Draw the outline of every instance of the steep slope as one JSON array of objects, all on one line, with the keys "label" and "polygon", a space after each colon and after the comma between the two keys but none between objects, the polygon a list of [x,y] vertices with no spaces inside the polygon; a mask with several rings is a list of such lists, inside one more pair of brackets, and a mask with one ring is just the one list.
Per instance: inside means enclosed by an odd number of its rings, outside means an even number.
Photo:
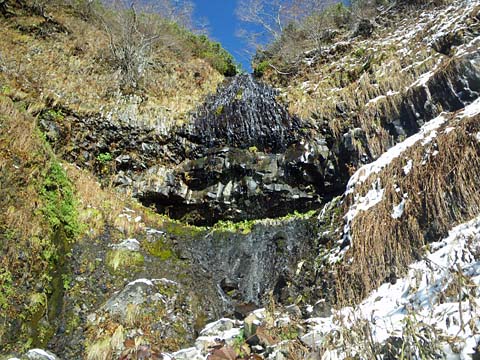
[{"label": "steep slope", "polygon": [[[107,57],[108,35],[91,20],[80,18],[74,8],[53,2],[42,14],[22,1],[0,2],[2,55],[0,66],[1,95],[0,172],[2,187],[0,222],[2,251],[0,279],[0,352],[22,354],[34,347],[47,348],[63,358],[120,359],[313,358],[473,358],[478,341],[478,220],[453,228],[480,215],[478,190],[480,69],[478,44],[480,19],[478,2],[463,1],[412,8],[400,3],[382,11],[372,38],[360,38],[344,31],[330,48],[304,54],[304,63],[296,74],[264,73],[265,84],[247,74],[224,80],[203,55],[162,48],[143,88],[129,94],[121,90],[119,71]],[[40,350],[26,355],[54,358]],[[238,319],[222,319],[204,328],[206,323],[227,316]],[[429,275],[420,279],[417,269]]]},{"label": "steep slope", "polygon": [[[337,152],[351,168],[351,178],[345,184],[345,196],[325,205],[318,218],[317,256],[298,259],[297,276],[290,277],[287,288],[300,295],[299,306],[307,299],[316,305],[254,311],[241,323],[229,323],[224,319],[205,328],[194,347],[171,355],[177,359],[227,358],[233,354],[273,359],[294,358],[320,358],[324,359],[423,358],[474,359],[478,356],[479,331],[478,294],[478,173],[480,105],[479,101],[478,2],[456,2],[438,7],[425,7],[419,10],[393,7],[381,15],[385,17],[372,39],[355,38],[333,45],[331,49],[306,59],[304,67],[294,77],[267,71],[264,78],[280,87],[294,113],[310,119],[310,123],[333,134]],[[342,68],[352,67],[361,66],[355,79],[341,80]],[[399,16],[399,11],[407,11],[411,18],[400,23],[388,23]],[[371,52],[368,57],[353,53],[360,46]],[[342,304],[360,304],[351,308],[341,308]],[[365,68],[365,59],[374,61]],[[336,304],[340,309],[331,313]]]}]

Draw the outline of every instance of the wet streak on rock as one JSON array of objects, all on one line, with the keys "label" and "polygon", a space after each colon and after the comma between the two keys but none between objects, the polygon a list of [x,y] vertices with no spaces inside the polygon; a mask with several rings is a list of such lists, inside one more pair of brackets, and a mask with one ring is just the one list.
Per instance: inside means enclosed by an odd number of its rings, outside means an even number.
[{"label": "wet streak on rock", "polygon": [[203,145],[208,148],[219,146],[229,146],[243,148],[254,147],[261,151],[277,153],[282,152],[291,144],[299,140],[298,134],[301,129],[301,121],[296,117],[290,115],[285,107],[276,101],[277,91],[263,83],[258,82],[250,75],[241,75],[231,79],[202,105],[193,116],[193,124],[187,128],[184,135],[192,142]]}]

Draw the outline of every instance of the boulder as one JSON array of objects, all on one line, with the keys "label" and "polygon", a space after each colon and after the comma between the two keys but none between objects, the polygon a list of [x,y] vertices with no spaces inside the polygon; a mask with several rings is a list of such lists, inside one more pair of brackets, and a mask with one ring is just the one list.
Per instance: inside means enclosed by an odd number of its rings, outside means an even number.
[{"label": "boulder", "polygon": [[50,352],[45,350],[39,349],[31,349],[25,355],[27,359],[32,360],[60,360],[57,356]]}]

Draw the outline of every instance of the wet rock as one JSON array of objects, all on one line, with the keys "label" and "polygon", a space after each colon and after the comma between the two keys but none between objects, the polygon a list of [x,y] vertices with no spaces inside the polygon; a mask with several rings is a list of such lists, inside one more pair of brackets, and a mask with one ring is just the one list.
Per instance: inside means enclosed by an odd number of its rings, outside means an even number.
[{"label": "wet rock", "polygon": [[[210,225],[219,220],[230,220],[237,221],[249,219],[281,217],[297,209],[304,211],[321,206],[322,197],[317,190],[325,187],[330,173],[324,172],[323,168],[331,153],[323,142],[289,148],[285,154],[269,154],[239,149],[231,149],[215,152],[205,157],[194,160],[186,160],[177,167],[168,169],[162,166],[153,167],[146,172],[134,178],[134,196],[140,199],[147,206],[155,205],[159,212],[168,213],[171,217],[202,225]],[[336,181],[332,175],[331,180]]]},{"label": "wet rock", "polygon": [[370,37],[373,33],[375,27],[372,21],[368,19],[361,19],[358,23],[354,32],[354,36],[361,36],[366,38]]},{"label": "wet rock", "polygon": [[258,82],[250,75],[241,75],[232,79],[224,86],[219,89],[217,93],[206,101],[204,105],[199,108],[194,115],[193,125],[185,129],[185,136],[194,143],[202,145],[208,148],[227,145],[243,149],[253,147],[261,151],[270,151],[276,153],[280,152],[298,139],[297,133],[300,129],[300,120],[290,115],[285,107],[276,101],[277,92],[265,84]]},{"label": "wet rock", "polygon": [[[213,283],[218,285],[218,289],[224,299],[236,308],[247,304],[251,305],[243,315],[263,304],[267,292],[276,289],[274,296],[276,301],[289,300],[281,298],[282,288],[300,286],[301,279],[295,281],[291,275],[297,267],[298,259],[313,257],[312,249],[317,219],[302,219],[293,218],[282,220],[265,220],[245,229],[241,232],[222,231],[221,228],[213,231],[203,237],[179,242],[184,254],[203,269],[208,269]],[[225,284],[225,279],[235,283],[235,298],[228,292],[222,291],[221,284]]]},{"label": "wet rock", "polygon": [[26,354],[26,358],[30,360],[59,360],[57,356],[52,353],[51,352],[40,349],[31,349],[33,350],[29,350]]}]

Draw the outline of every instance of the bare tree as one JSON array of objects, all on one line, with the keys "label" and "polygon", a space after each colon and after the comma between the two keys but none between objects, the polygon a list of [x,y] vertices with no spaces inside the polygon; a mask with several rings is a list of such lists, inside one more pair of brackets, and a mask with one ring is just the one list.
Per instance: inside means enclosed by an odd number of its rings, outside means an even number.
[{"label": "bare tree", "polygon": [[[125,92],[131,92],[136,90],[141,86],[141,82],[149,65],[153,63],[153,52],[162,48],[171,47],[178,39],[167,30],[168,24],[174,22],[185,26],[190,23],[193,8],[190,2],[167,0],[155,1],[153,6],[147,1],[143,1],[141,6],[134,1],[114,0],[111,7],[104,10],[99,16],[100,21],[108,35],[110,51],[114,64],[118,68],[120,75],[120,87]],[[180,6],[183,3],[185,7]]]},{"label": "bare tree", "polygon": [[265,44],[274,42],[280,40],[282,36],[286,38],[284,31],[288,25],[291,31],[291,26],[301,29],[301,23],[313,14],[319,14],[329,5],[338,2],[338,0],[240,0],[237,9],[237,16],[246,25],[237,32],[238,36],[246,40],[247,44],[254,49],[261,47]]},{"label": "bare tree", "polygon": [[247,24],[253,25],[253,29],[244,28],[240,30],[239,35],[247,39],[250,44],[258,45],[259,38],[269,41],[278,39],[281,35],[285,24],[288,23],[288,5],[286,0],[240,0],[237,9],[237,15],[240,20]]}]

